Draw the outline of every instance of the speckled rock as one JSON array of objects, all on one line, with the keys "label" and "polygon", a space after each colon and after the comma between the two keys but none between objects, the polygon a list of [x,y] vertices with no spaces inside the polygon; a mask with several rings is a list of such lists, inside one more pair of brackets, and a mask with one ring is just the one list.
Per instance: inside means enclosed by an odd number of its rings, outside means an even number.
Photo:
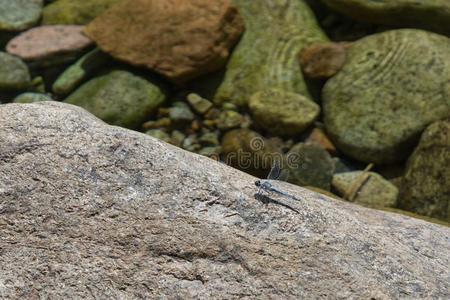
[{"label": "speckled rock", "polygon": [[450,120],[435,122],[427,128],[423,134],[419,144],[408,161],[405,174],[401,185],[400,206],[404,209],[409,210],[424,215],[442,219],[450,223]]},{"label": "speckled rock", "polygon": [[0,31],[21,31],[29,28],[38,22],[40,18],[43,4],[43,0],[0,0]]},{"label": "speckled rock", "polygon": [[216,120],[215,120],[217,128],[221,129],[222,130],[227,130],[240,127],[245,123],[245,119],[243,115],[235,111],[227,110],[221,112]]},{"label": "speckled rock", "polygon": [[266,177],[271,167],[273,159],[284,159],[281,149],[279,146],[267,139],[266,139],[256,132],[248,129],[237,129],[227,132],[222,139],[223,161],[227,164],[246,172],[261,177]]},{"label": "speckled rock", "polygon": [[9,54],[4,52],[0,52],[0,91],[5,91],[18,90],[26,88],[31,85],[31,79],[30,74],[28,68],[24,62],[18,58]]},{"label": "speckled rock", "polygon": [[100,48],[114,57],[136,66],[144,66],[161,74],[170,80],[177,83],[183,83],[193,78],[219,69],[224,66],[229,55],[230,48],[234,46],[244,29],[243,22],[236,9],[231,6],[230,0],[194,0],[188,1],[182,0],[164,1],[142,0],[126,0],[113,7],[97,18],[86,27],[85,33],[96,42]]},{"label": "speckled rock", "polygon": [[344,198],[353,202],[372,207],[396,207],[399,192],[397,187],[378,174],[373,172],[353,171],[355,172],[340,173],[333,176],[332,183],[333,188]]},{"label": "speckled rock", "polygon": [[351,43],[338,43],[330,42],[328,43],[322,43],[314,44],[303,49],[300,54],[300,62],[303,72],[307,77],[315,79],[325,79],[333,76],[344,66],[346,59],[347,48],[350,47]]},{"label": "speckled rock", "polygon": [[142,124],[144,120],[150,116],[164,101],[166,97],[161,86],[157,83],[153,83],[141,77],[126,71],[120,70],[111,70],[100,76],[96,77],[85,83],[66,98],[65,102],[83,107],[84,108],[108,123],[129,128],[136,128]]},{"label": "speckled rock", "polygon": [[254,119],[259,125],[270,133],[275,135],[288,136],[294,136],[300,134],[314,122],[319,115],[321,107],[306,97],[298,94],[277,89],[264,89],[263,91],[253,94],[250,99],[249,103],[249,107]]},{"label": "speckled rock", "polygon": [[306,3],[302,0],[256,0],[252,1],[242,0],[234,0],[234,3],[238,8],[245,21],[246,30],[238,45],[234,50],[228,63],[225,77],[214,98],[215,103],[231,102],[240,105],[246,105],[251,95],[267,88],[278,88],[288,92],[298,93],[306,97],[309,96],[298,61],[298,54],[303,47],[312,43],[328,40],[325,35],[317,24],[314,15]]},{"label": "speckled rock", "polygon": [[92,21],[93,19],[101,14],[113,5],[123,0],[58,0],[46,6],[43,10],[42,19],[42,23],[48,25],[64,24],[67,25],[85,25]]},{"label": "speckled rock", "polygon": [[306,186],[317,187],[327,191],[330,190],[332,178],[335,168],[335,163],[328,152],[316,144],[298,143],[286,154],[287,165],[290,172],[288,182],[301,186]]},{"label": "speckled rock", "polygon": [[82,57],[75,63],[65,70],[56,80],[53,84],[52,89],[55,94],[65,95],[71,92],[96,71],[103,66],[107,64],[110,60],[109,56],[104,53],[97,48],[86,54]]},{"label": "speckled rock", "polygon": [[140,133],[105,124],[82,109],[58,102],[42,102],[31,104],[10,104],[0,106],[0,223],[2,236],[0,261],[1,299],[174,299],[322,299],[326,298],[349,299],[449,299],[450,228],[395,214],[374,210],[330,198],[287,183],[274,182],[274,187],[302,199],[296,203],[282,196],[269,195],[279,203],[288,203],[297,209],[299,214],[276,203],[265,204],[255,198],[255,178],[205,157],[187,152]]},{"label": "speckled rock", "polygon": [[331,8],[342,14],[359,21],[385,25],[390,25],[404,27],[422,28],[436,31],[441,33],[450,34],[450,2],[446,0],[420,1],[412,0],[384,0],[378,1],[356,0],[321,0]]},{"label": "speckled rock", "polygon": [[56,56],[66,56],[80,51],[92,44],[92,41],[86,37],[81,32],[83,27],[74,25],[56,25],[52,26],[42,26],[33,28],[21,34],[9,41],[6,48],[7,52],[17,56],[27,61],[50,60]]},{"label": "speckled rock", "polygon": [[19,95],[15,98],[14,98],[13,102],[18,103],[29,103],[45,101],[51,101],[53,100],[51,96],[46,94],[38,93],[27,92]]},{"label": "speckled rock", "polygon": [[213,107],[213,103],[209,100],[205,99],[198,95],[193,93],[192,93],[187,96],[187,100],[191,106],[197,113],[202,115],[206,113],[207,111]]},{"label": "speckled rock", "polygon": [[177,124],[189,123],[195,119],[195,115],[194,115],[187,103],[181,102],[175,102],[169,109],[169,116],[172,121]]},{"label": "speckled rock", "polygon": [[145,132],[145,134],[146,134],[153,137],[163,141],[167,143],[169,143],[171,142],[171,138],[169,134],[162,130],[158,129],[152,129]]},{"label": "speckled rock", "polygon": [[340,72],[328,80],[323,90],[323,107],[325,124],[328,132],[338,148],[348,155],[363,162],[390,163],[405,160],[422,132],[429,124],[450,115],[450,38],[420,30],[403,29],[385,32],[364,38],[354,43],[348,52],[347,62]]}]

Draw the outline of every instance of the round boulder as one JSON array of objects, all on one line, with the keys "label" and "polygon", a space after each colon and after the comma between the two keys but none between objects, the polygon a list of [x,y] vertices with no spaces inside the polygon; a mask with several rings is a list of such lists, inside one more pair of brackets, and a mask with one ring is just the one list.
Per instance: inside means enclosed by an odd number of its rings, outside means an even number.
[{"label": "round boulder", "polygon": [[423,134],[418,146],[408,161],[406,170],[401,187],[400,200],[400,204],[401,208],[420,214],[441,219],[450,222],[450,120],[433,123],[427,128]]},{"label": "round boulder", "polygon": [[0,0],[0,31],[19,31],[24,30],[29,28],[38,22],[41,15],[42,8],[43,4],[43,0]]},{"label": "round boulder", "polygon": [[323,101],[324,119],[327,131],[339,149],[356,160],[382,164],[405,160],[413,148],[423,130],[430,124],[449,115],[450,111],[450,38],[421,30],[403,29],[390,31],[366,37],[352,44],[347,53],[347,61],[342,70],[328,81],[323,90]]},{"label": "round boulder", "polygon": [[30,74],[28,68],[24,62],[18,58],[9,54],[4,52],[0,52],[0,91],[21,90],[19,89],[27,88],[31,83],[31,79]]},{"label": "round boulder", "polygon": [[112,70],[87,82],[68,96],[65,102],[82,107],[108,123],[129,128],[136,128],[142,124],[164,101],[166,97],[161,88],[157,85],[141,77],[126,71],[120,70]]},{"label": "round boulder", "polygon": [[312,124],[316,119],[320,112],[320,107],[306,97],[299,94],[285,91],[278,89],[270,89],[258,92],[252,95],[249,101],[249,108],[256,122],[270,133],[275,135],[292,136],[299,134]]}]

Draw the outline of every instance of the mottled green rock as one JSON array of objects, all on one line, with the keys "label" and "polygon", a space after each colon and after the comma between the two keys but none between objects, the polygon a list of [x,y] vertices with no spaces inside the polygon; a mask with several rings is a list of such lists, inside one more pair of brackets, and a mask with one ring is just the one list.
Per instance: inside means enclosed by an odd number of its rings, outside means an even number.
[{"label": "mottled green rock", "polygon": [[28,68],[24,62],[17,57],[4,52],[0,52],[0,91],[7,91],[24,89],[30,86],[31,82],[30,74]]},{"label": "mottled green rock", "polygon": [[110,59],[108,55],[96,48],[86,54],[82,57],[76,62],[67,69],[57,78],[52,87],[53,92],[63,95],[67,94],[73,91],[82,82],[95,71],[107,63]]},{"label": "mottled green rock", "polygon": [[373,172],[353,171],[355,172],[349,172],[336,174],[333,176],[332,183],[333,188],[343,197],[348,196],[351,190],[355,191],[352,201],[358,203],[372,207],[394,207],[397,205],[398,193],[399,193],[397,187],[378,174]]},{"label": "mottled green rock", "polygon": [[348,52],[347,61],[342,70],[328,81],[323,90],[323,103],[324,119],[327,131],[339,149],[353,158],[368,163],[372,162],[382,164],[405,160],[424,129],[431,123],[450,115],[450,38],[420,30],[404,29],[389,31],[364,38],[354,43]]},{"label": "mottled green rock", "polygon": [[400,204],[401,208],[426,216],[438,218],[450,222],[450,120],[433,123],[425,130],[422,136],[419,144],[408,161],[405,174],[403,178],[402,186],[400,194]]},{"label": "mottled green rock", "polygon": [[145,134],[146,134],[153,137],[163,141],[167,143],[169,143],[171,142],[171,138],[170,135],[162,130],[157,129],[153,129],[145,132]]},{"label": "mottled green rock", "polygon": [[54,100],[49,95],[40,93],[34,93],[28,92],[18,95],[13,101],[13,102],[18,103],[29,103],[45,101],[50,101]]},{"label": "mottled green rock", "polygon": [[83,107],[87,110],[106,122],[116,125],[129,128],[136,128],[158,108],[164,101],[166,97],[161,86],[129,72],[121,70],[112,70],[85,83],[68,97],[65,102]]},{"label": "mottled green rock", "polygon": [[275,135],[292,136],[299,134],[311,125],[316,119],[320,112],[320,107],[315,103],[302,95],[277,89],[268,89],[258,92],[252,95],[249,102],[249,107],[255,121],[270,133]]},{"label": "mottled green rock", "polygon": [[186,103],[182,102],[175,102],[171,108],[170,106],[169,112],[169,116],[173,123],[178,124],[184,123],[188,123],[194,120],[195,116],[188,105]]},{"label": "mottled green rock", "polygon": [[215,146],[219,145],[219,132],[217,131],[213,131],[215,132],[207,132],[203,134],[199,137],[199,142],[205,145],[210,145]]},{"label": "mottled green rock", "polygon": [[391,25],[405,27],[423,28],[443,33],[450,34],[450,2],[447,0],[426,0],[422,1],[412,0],[379,0],[375,1],[361,0],[321,0],[331,8],[347,16],[359,21],[385,25]]},{"label": "mottled green rock", "polygon": [[231,102],[240,105],[246,105],[251,95],[266,88],[279,88],[283,90],[309,96],[298,61],[298,54],[303,47],[309,44],[327,40],[325,35],[317,24],[314,15],[306,3],[302,0],[255,0],[251,1],[245,0],[234,0],[233,2],[238,8],[240,13],[244,19],[246,30],[239,43],[234,50],[230,58],[224,80],[220,86],[214,98],[215,103]]},{"label": "mottled green rock", "polygon": [[226,111],[222,111],[219,116],[216,120],[216,124],[218,128],[222,130],[226,130],[235,128],[239,127],[245,122],[244,117],[244,116],[239,113],[235,111],[232,111],[228,110]]},{"label": "mottled green rock", "polygon": [[123,0],[60,0],[46,6],[43,10],[43,18],[42,23],[47,25],[66,24],[85,25],[101,14],[110,7]]},{"label": "mottled green rock", "polygon": [[0,31],[21,31],[27,29],[31,27],[38,22],[42,12],[43,0],[0,0]]},{"label": "mottled green rock", "polygon": [[205,99],[198,95],[193,93],[192,93],[187,96],[187,99],[192,108],[198,113],[203,115],[204,114],[210,109],[213,107],[213,103],[209,100]]},{"label": "mottled green rock", "polygon": [[222,140],[223,160],[225,163],[250,174],[261,177],[266,177],[271,167],[272,163],[275,159],[280,160],[284,159],[283,154],[280,147],[269,140],[264,138],[256,132],[246,129],[236,129],[230,131],[225,134]]},{"label": "mottled green rock", "polygon": [[330,190],[332,177],[335,169],[335,162],[327,151],[315,144],[303,143],[298,143],[291,148],[286,157],[287,165],[290,172],[288,182],[301,186],[308,186],[317,187],[328,191]]},{"label": "mottled green rock", "polygon": [[219,160],[220,157],[219,157],[222,151],[222,148],[219,146],[212,146],[210,147],[205,147],[199,150],[198,153],[198,154],[209,157],[216,160]]}]

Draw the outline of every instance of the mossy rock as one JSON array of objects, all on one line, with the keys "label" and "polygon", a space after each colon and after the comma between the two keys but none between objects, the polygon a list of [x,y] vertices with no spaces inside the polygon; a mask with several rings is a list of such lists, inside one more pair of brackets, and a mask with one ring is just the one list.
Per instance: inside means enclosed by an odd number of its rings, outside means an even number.
[{"label": "mossy rock", "polygon": [[450,222],[450,120],[433,123],[427,128],[423,134],[419,144],[408,161],[400,192],[400,208],[430,217],[438,218],[445,221]]},{"label": "mossy rock", "polygon": [[268,89],[254,94],[250,97],[249,107],[252,114],[257,123],[271,134],[285,136],[294,136],[300,134],[314,122],[320,113],[320,107],[315,103],[309,99],[299,94],[284,91],[277,89]]},{"label": "mossy rock", "polygon": [[440,35],[420,30],[404,29],[390,31],[366,37],[354,43],[348,51],[347,61],[342,70],[328,81],[323,90],[323,103],[324,119],[327,131],[339,149],[351,157],[362,162],[383,164],[397,162],[406,160],[424,129],[430,124],[449,115],[450,111],[450,39]]},{"label": "mossy rock", "polygon": [[36,24],[39,20],[41,16],[42,8],[43,4],[43,0],[0,0],[0,31],[21,31],[29,28]]},{"label": "mossy rock", "polygon": [[46,25],[65,24],[85,25],[92,21],[93,19],[101,14],[115,4],[124,0],[59,0],[48,5],[44,8],[43,13],[42,23]]},{"label": "mossy rock", "polygon": [[365,0],[321,0],[331,8],[341,13],[358,21],[384,25],[419,28],[427,29],[446,34],[450,34],[450,2],[447,0],[428,0],[424,1],[410,0],[369,1]]},{"label": "mossy rock", "polygon": [[31,84],[31,79],[29,70],[27,66],[21,59],[17,57],[4,52],[0,52],[0,91],[14,91],[28,88]]},{"label": "mossy rock", "polygon": [[18,95],[13,101],[15,103],[30,103],[46,101],[53,101],[53,99],[49,95],[41,93],[36,93],[29,92]]},{"label": "mossy rock", "polygon": [[292,147],[286,156],[287,166],[290,172],[288,182],[301,186],[308,186],[320,188],[329,192],[331,185],[332,177],[335,170],[335,163],[328,152],[318,145],[310,143],[298,143]]},{"label": "mossy rock", "polygon": [[281,0],[234,0],[233,2],[244,19],[246,29],[243,36],[231,55],[223,82],[219,87],[214,98],[215,103],[230,102],[239,105],[247,105],[251,95],[266,88],[278,88],[288,92],[298,93],[309,98],[309,94],[298,61],[298,54],[304,46],[317,42],[327,41],[327,38],[318,25],[314,15],[308,5],[302,0],[293,0],[289,1]]},{"label": "mossy rock", "polygon": [[87,110],[106,122],[112,124],[128,128],[137,128],[165,101],[166,97],[162,86],[157,83],[153,83],[141,77],[126,71],[120,70],[111,70],[100,76],[92,79],[84,84],[67,97],[65,102],[83,107]]}]

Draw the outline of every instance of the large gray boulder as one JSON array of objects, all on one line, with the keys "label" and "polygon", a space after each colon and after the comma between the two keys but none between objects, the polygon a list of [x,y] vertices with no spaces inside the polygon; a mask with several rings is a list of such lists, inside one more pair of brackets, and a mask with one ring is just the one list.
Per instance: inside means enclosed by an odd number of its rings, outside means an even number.
[{"label": "large gray boulder", "polygon": [[449,228],[402,216],[364,208],[329,198],[286,183],[274,183],[277,187],[303,200],[295,203],[284,197],[272,196],[275,200],[295,206],[299,213],[273,203],[264,204],[255,199],[254,177],[201,156],[189,153],[142,134],[106,124],[80,108],[67,104],[52,102],[41,102],[30,104],[7,104],[0,107],[0,298],[78,298],[241,299],[362,298],[366,299],[411,298],[450,298],[450,232]]}]

